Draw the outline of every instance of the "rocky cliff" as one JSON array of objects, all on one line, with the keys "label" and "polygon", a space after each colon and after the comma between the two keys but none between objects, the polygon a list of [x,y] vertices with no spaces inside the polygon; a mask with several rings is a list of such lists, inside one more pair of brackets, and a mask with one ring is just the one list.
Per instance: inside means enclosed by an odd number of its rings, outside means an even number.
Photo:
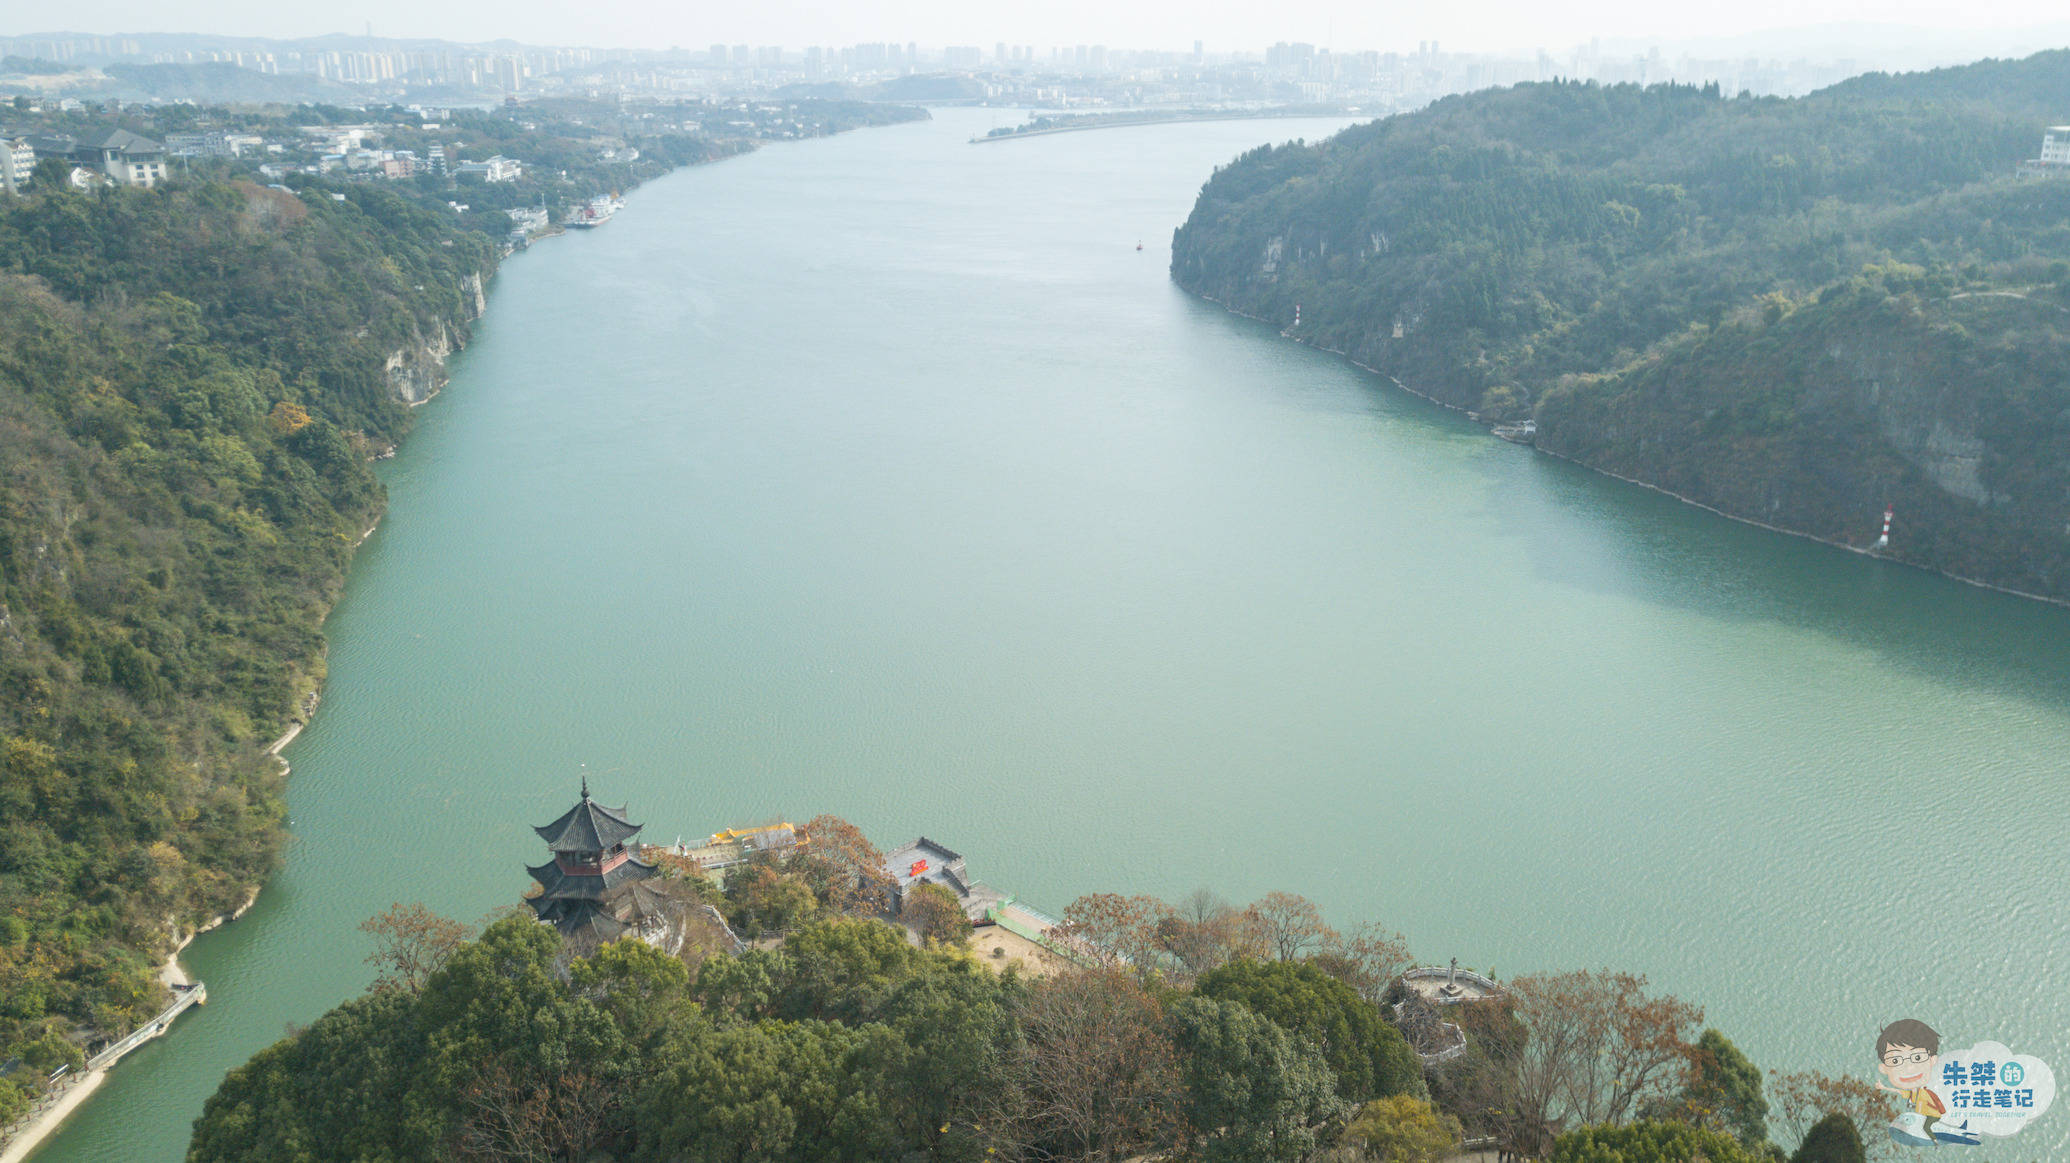
[{"label": "rocky cliff", "polygon": [[1174,239],[1172,275],[1181,286],[1385,374],[1412,390],[1494,421],[1535,419],[1540,448],[1748,520],[1858,548],[1874,544],[1886,503],[1899,511],[1889,556],[2023,593],[2070,601],[2070,441],[2070,181],[2016,180],[2014,170],[2036,147],[2051,93],[2070,92],[2070,52],[1911,76],[1864,78],[1800,100],[1729,98],[1711,89],[1553,83],[1451,98],[1423,111],[1352,128],[1327,141],[1260,148],[1217,170]]}]

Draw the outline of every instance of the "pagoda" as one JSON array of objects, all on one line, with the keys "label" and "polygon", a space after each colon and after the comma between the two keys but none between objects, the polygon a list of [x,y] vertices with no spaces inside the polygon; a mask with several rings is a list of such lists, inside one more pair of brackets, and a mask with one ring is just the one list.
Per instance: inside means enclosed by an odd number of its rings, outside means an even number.
[{"label": "pagoda", "polygon": [[626,808],[611,809],[593,802],[584,776],[579,802],[553,822],[534,829],[553,853],[553,860],[527,870],[542,889],[527,901],[540,921],[553,924],[564,937],[606,943],[640,927],[653,914],[652,887],[640,884],[656,872],[655,866],[641,861],[630,846],[642,827],[625,819]]}]

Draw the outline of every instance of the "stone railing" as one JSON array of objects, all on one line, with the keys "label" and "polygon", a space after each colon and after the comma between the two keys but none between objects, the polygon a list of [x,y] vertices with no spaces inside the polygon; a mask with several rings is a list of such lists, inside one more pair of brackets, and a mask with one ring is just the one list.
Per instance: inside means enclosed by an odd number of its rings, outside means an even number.
[{"label": "stone railing", "polygon": [[[1479,990],[1482,996],[1495,996],[1504,992],[1503,987],[1489,977],[1464,969],[1454,970],[1448,967],[1433,966],[1410,969],[1400,976],[1404,983],[1415,981],[1442,981],[1455,980]],[[1448,997],[1440,995],[1428,999],[1438,1004],[1453,1004],[1460,1001],[1479,999],[1468,997]]]}]

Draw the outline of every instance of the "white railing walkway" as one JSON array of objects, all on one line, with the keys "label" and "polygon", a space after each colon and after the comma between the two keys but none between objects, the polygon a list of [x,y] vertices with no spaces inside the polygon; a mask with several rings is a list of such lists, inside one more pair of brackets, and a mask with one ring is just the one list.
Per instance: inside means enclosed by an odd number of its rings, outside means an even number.
[{"label": "white railing walkway", "polygon": [[88,1072],[106,1069],[141,1044],[165,1032],[175,1018],[192,1006],[205,1003],[207,995],[205,983],[195,982],[187,985],[174,985],[175,1000],[157,1015],[122,1039],[101,1051],[87,1060],[86,1067]]}]

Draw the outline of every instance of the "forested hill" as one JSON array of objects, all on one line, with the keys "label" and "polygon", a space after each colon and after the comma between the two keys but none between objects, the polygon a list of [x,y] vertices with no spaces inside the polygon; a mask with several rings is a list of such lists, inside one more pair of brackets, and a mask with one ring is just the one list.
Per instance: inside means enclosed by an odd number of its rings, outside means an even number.
[{"label": "forested hill", "polygon": [[50,1070],[152,1015],[165,999],[151,972],[178,931],[236,907],[277,863],[283,839],[282,770],[264,751],[321,676],[323,618],[384,496],[367,463],[372,450],[400,434],[408,414],[383,373],[387,355],[465,336],[480,278],[495,267],[499,244],[444,215],[387,191],[361,187],[335,202],[320,186],[304,195],[231,180],[89,194],[62,188],[0,203],[0,734],[0,1059],[0,1123],[10,1118]]},{"label": "forested hill", "polygon": [[1340,351],[1416,390],[1497,421],[1536,418],[1538,446],[1744,517],[1860,547],[1874,542],[1886,502],[1899,510],[1891,556],[2026,592],[2070,600],[2070,179],[2015,178],[2019,163],[2037,154],[2044,127],[2070,121],[2070,51],[1918,74],[1863,76],[1801,99],[1729,97],[1712,88],[1544,83],[1450,98],[1419,112],[1351,128],[1322,143],[1259,148],[1215,172],[1175,239],[1172,275],[1186,289],[1288,327],[1300,305],[1299,339]]},{"label": "forested hill", "polygon": [[[54,1071],[149,1019],[168,999],[153,972],[178,937],[242,903],[278,862],[284,840],[281,766],[264,749],[307,710],[324,668],[322,621],[385,497],[369,463],[405,433],[413,400],[436,388],[447,352],[465,342],[512,222],[497,206],[558,206],[753,145],[647,125],[612,103],[535,105],[454,116],[453,127],[528,161],[524,179],[487,185],[428,174],[393,182],[374,174],[292,172],[277,186],[257,172],[268,156],[186,160],[158,189],[71,187],[58,160],[43,161],[24,197],[0,196],[0,1128],[12,1121]],[[16,107],[17,126],[84,136],[117,127],[157,134],[207,127],[279,134],[376,114],[316,107],[51,111],[38,122]],[[925,115],[919,110],[818,104],[784,111],[822,132]],[[417,115],[387,110],[391,141],[420,141]],[[599,160],[598,132],[639,149],[638,161]]]}]

